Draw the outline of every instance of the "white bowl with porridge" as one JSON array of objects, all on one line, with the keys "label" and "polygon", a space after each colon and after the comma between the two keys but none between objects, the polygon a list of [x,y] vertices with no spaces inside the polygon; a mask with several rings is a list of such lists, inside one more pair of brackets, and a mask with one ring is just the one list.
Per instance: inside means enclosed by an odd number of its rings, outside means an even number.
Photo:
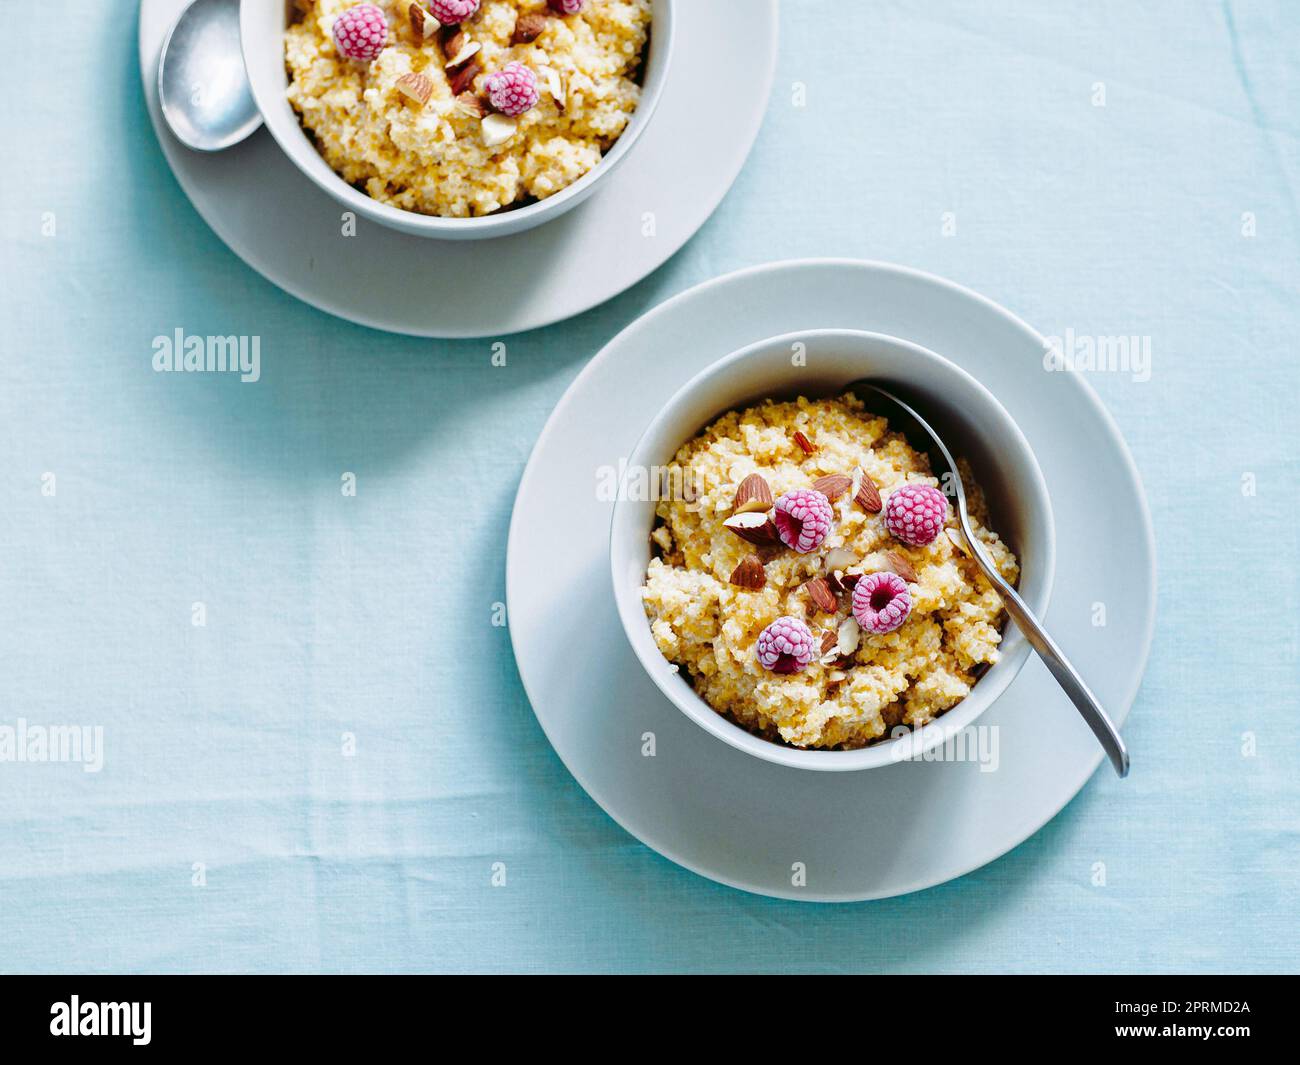
[{"label": "white bowl with porridge", "polygon": [[1054,573],[1055,530],[1047,487],[1029,445],[1005,409],[971,375],[934,353],[900,339],[872,333],[826,329],[765,340],[714,363],[672,397],[635,447],[613,511],[610,563],[618,612],[628,639],[651,679],[690,719],[732,746],[769,762],[815,770],[862,770],[920,757],[972,725],[1013,681],[1031,650],[972,559],[927,456],[845,388],[863,377],[912,396],[932,417],[959,461],[977,538],[998,567],[1040,618],[1046,612]]},{"label": "white bowl with porridge", "polygon": [[657,108],[667,76],[673,41],[673,0],[242,0],[241,40],[252,91],[269,131],[305,176],[358,216],[410,233],[444,239],[479,239],[521,232],[555,218],[581,203],[629,154]]}]

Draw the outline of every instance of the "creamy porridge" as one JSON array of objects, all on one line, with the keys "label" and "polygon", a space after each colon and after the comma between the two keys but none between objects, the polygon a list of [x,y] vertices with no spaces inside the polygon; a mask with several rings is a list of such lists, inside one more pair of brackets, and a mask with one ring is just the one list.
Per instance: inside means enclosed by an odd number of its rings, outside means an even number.
[{"label": "creamy porridge", "polygon": [[[999,658],[1002,603],[965,551],[954,517],[925,458],[852,396],[818,401],[769,402],[723,416],[680,449],[674,461],[686,497],[659,502],[652,539],[656,549],[642,594],[656,644],[714,709],[749,730],[799,748],[858,748],[887,737],[896,726],[921,727],[965,698],[984,669]],[[962,475],[977,536],[1004,578],[1016,582],[1018,561],[988,524],[984,498],[963,465]]]},{"label": "creamy porridge", "polygon": [[640,100],[639,76],[649,34],[653,0],[385,0],[376,4],[344,0],[297,0],[298,16],[285,34],[289,100],[326,161],[347,181],[381,202],[410,211],[449,217],[482,216],[554,195],[590,172],[625,129]]}]

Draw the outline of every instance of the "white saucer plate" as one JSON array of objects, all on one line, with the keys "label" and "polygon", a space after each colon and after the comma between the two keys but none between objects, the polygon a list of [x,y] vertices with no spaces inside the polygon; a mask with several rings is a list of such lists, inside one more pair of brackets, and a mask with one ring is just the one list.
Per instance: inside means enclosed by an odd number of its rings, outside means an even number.
[{"label": "white saucer plate", "polygon": [[[1103,762],[1095,739],[1040,662],[1034,658],[979,723],[997,728],[997,768],[990,772],[976,761],[905,763],[854,773],[812,773],[761,762],[719,741],[686,718],[650,682],[627,644],[614,607],[607,556],[612,504],[598,494],[601,466],[619,467],[665,399],[708,363],[764,337],[819,328],[860,329],[904,338],[948,357],[988,387],[1016,420],[1037,455],[1051,495],[1058,536],[1056,584],[1045,622],[1121,725],[1137,693],[1154,631],[1156,583],[1153,531],[1140,480],[1125,443],[1089,385],[1077,375],[1043,369],[1044,339],[1015,316],[967,289],[926,274],[882,263],[810,261],[769,265],[721,278],[675,297],[631,325],[590,362],[565,394],[542,433],[521,480],[510,531],[507,577],[509,624],[521,677],[539,722],[564,763],[595,801],[631,834],[669,859],[716,881],[752,892],[806,901],[853,901],[905,894],[960,876],[1010,851],[1057,814]],[[1096,603],[1106,604],[1106,625],[1094,625]],[[1133,751],[1135,773],[1141,773],[1142,751]]]},{"label": "white saucer plate", "polygon": [[[150,116],[168,163],[198,212],[237,255],[280,288],[321,310],[373,328],[423,337],[458,338],[505,335],[561,321],[603,303],[649,275],[680,249],[712,214],[740,172],[761,127],[775,68],[778,25],[777,0],[694,0],[680,5],[673,68],[657,113],[621,168],[586,202],[563,217],[526,233],[484,241],[454,242],[407,235],[359,219],[357,236],[344,236],[340,204],[312,184],[281,151],[264,128],[240,146],[211,156],[190,151],[173,137],[160,116],[156,85],[157,58],[166,34],[189,0],[142,0],[139,23],[140,68]],[[698,107],[698,88],[707,82],[713,95],[708,109]],[[726,124],[711,120],[718,112],[729,115]]]}]

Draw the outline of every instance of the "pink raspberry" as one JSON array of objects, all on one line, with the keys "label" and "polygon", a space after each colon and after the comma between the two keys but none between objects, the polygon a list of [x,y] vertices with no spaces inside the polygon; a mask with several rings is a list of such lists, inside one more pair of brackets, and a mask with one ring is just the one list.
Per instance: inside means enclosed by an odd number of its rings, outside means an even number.
[{"label": "pink raspberry", "polygon": [[488,76],[486,86],[490,102],[500,112],[509,116],[519,116],[536,106],[540,98],[536,74],[528,67],[519,61],[512,61],[502,69]]},{"label": "pink raspberry", "polygon": [[821,492],[811,489],[797,489],[783,495],[775,501],[773,517],[780,538],[785,545],[801,553],[808,553],[821,545],[830,531],[834,516],[834,511],[827,497]]},{"label": "pink raspberry", "polygon": [[425,0],[425,5],[431,15],[444,25],[456,25],[470,18],[478,9],[480,0]]},{"label": "pink raspberry", "polygon": [[549,0],[549,5],[552,10],[561,16],[578,14],[584,6],[585,0]]},{"label": "pink raspberry", "polygon": [[758,638],[756,652],[761,665],[774,673],[791,674],[799,672],[812,661],[814,654],[813,634],[805,622],[795,616],[782,616],[765,628]]},{"label": "pink raspberry", "polygon": [[943,493],[933,487],[916,484],[908,484],[896,490],[888,497],[885,507],[885,525],[889,533],[897,539],[910,545],[919,546],[930,544],[939,536],[947,517],[947,500]]},{"label": "pink raspberry", "polygon": [[389,30],[385,15],[381,9],[372,3],[361,3],[346,10],[334,21],[333,35],[337,52],[342,56],[349,59],[369,61],[378,57],[387,44]]},{"label": "pink raspberry", "polygon": [[865,575],[857,583],[852,594],[852,612],[855,619],[864,630],[883,635],[899,628],[911,613],[912,601],[908,587],[902,578],[891,572],[886,571]]}]

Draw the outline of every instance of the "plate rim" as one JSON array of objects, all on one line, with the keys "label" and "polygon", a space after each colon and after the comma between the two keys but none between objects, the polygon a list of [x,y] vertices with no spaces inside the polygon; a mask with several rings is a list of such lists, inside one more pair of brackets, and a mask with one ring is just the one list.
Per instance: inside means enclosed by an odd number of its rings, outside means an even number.
[{"label": "plate rim", "polygon": [[[559,314],[539,310],[504,329],[479,332],[461,330],[429,332],[384,323],[366,314],[363,308],[343,311],[305,293],[297,275],[287,282],[276,278],[254,252],[236,245],[195,194],[193,184],[173,162],[173,152],[191,150],[170,144],[156,93],[156,78],[147,70],[155,51],[145,36],[145,9],[174,2],[170,0],[141,0],[136,8],[138,60],[146,108],[157,144],[170,173],[193,208],[210,230],[243,264],[278,289],[315,310],[350,323],[381,332],[422,339],[464,340],[511,336],[568,321],[608,303],[657,272],[680,252],[708,223],[736,183],[752,155],[767,118],[776,77],[780,37],[779,0],[752,0],[764,5],[770,30],[761,108],[756,109],[746,132],[747,144],[724,181],[699,200],[708,207],[699,222],[665,252],[657,250],[650,266],[616,290],[574,310]],[[490,242],[503,242],[527,235],[522,233],[490,238]],[[450,242],[428,237],[410,237],[415,240],[430,241],[433,247]],[[253,133],[270,136],[269,131],[262,129]],[[662,111],[653,117],[649,129],[656,118],[662,121]],[[298,176],[309,185],[306,175]]]},{"label": "plate rim", "polygon": [[[648,322],[673,313],[683,303],[722,285],[744,283],[763,274],[788,270],[837,269],[898,274],[972,300],[1007,321],[1045,347],[1046,339],[1020,316],[973,289],[929,271],[887,261],[841,257],[814,257],[766,262],[717,276],[676,294],[642,314],[617,333],[587,363],[566,388],[537,437],[521,475],[511,513],[506,544],[506,604],[509,617],[517,569],[515,543],[523,522],[519,502],[525,484],[535,471],[542,448],[565,415],[576,391],[627,337]],[[859,894],[819,894],[783,892],[738,882],[703,868],[645,839],[626,825],[573,767],[554,741],[535,705],[534,694],[521,667],[515,628],[508,626],[516,668],[531,711],[557,758],[590,799],[627,834],[658,855],[703,878],[752,895],[811,904],[851,904],[909,895],[959,879],[1014,851],[1070,805],[1106,758],[1099,746],[1090,762],[1070,791],[1069,797],[1006,847],[951,874],[909,884],[897,890]],[[1083,374],[1064,375],[1099,417],[1115,446],[1142,502],[1140,514],[1149,564],[1150,605],[1142,638],[1134,689],[1124,697],[1122,710],[1113,714],[1118,727],[1126,722],[1137,697],[1149,663],[1158,610],[1158,564],[1153,522],[1140,472],[1115,419]]]}]

